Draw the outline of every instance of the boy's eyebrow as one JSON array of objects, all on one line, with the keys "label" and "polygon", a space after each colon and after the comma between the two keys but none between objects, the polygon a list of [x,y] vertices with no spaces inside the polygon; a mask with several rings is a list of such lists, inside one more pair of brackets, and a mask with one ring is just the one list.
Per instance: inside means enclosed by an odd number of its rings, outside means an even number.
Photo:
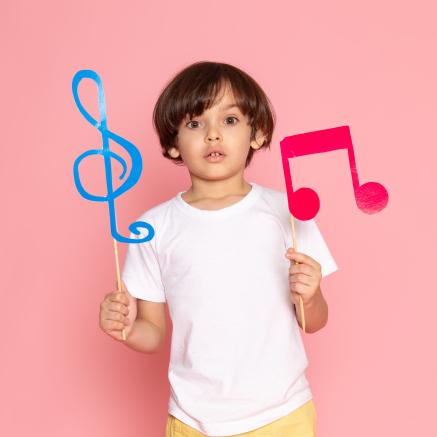
[{"label": "boy's eyebrow", "polygon": [[239,108],[237,107],[239,106],[234,103],[232,103],[228,105],[227,104],[224,108],[223,106],[223,110],[225,110],[235,107]]},{"label": "boy's eyebrow", "polygon": [[[232,103],[227,105],[223,107],[222,106],[222,110],[226,110],[236,107],[238,109],[239,109],[238,105],[234,103]],[[185,119],[189,119],[189,114],[186,114]]]}]

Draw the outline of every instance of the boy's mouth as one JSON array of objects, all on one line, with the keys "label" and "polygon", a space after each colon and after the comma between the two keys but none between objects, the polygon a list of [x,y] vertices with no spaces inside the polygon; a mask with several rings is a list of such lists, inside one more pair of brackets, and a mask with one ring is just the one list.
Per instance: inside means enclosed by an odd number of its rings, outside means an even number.
[{"label": "boy's mouth", "polygon": [[213,163],[217,162],[221,162],[224,159],[225,155],[221,153],[213,152],[205,156],[205,159],[209,162]]},{"label": "boy's mouth", "polygon": [[224,156],[224,151],[220,148],[222,147],[217,146],[215,147],[210,149],[206,155],[204,157],[206,158],[212,156],[214,156],[218,154]]}]

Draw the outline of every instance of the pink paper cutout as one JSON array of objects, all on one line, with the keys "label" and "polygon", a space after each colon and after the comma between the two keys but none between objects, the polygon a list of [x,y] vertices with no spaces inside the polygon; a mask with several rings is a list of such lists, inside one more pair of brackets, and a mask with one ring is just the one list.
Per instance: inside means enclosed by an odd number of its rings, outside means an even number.
[{"label": "pink paper cutout", "polygon": [[347,149],[352,180],[355,199],[359,209],[368,214],[374,214],[385,208],[388,202],[388,193],[384,186],[377,182],[368,182],[361,185],[359,183],[349,126],[343,126],[284,137],[280,142],[281,153],[288,199],[288,205],[290,213],[299,220],[310,220],[316,216],[320,207],[319,197],[315,191],[306,187],[301,188],[294,192],[292,182],[288,158],[343,149]]}]

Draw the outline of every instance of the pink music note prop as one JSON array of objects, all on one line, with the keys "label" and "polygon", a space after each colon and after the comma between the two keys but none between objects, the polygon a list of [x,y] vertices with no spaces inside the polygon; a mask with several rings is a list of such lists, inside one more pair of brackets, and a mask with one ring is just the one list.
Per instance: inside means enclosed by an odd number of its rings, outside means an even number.
[{"label": "pink music note prop", "polygon": [[343,126],[284,137],[280,142],[281,153],[287,192],[289,211],[295,217],[301,220],[309,220],[315,217],[320,207],[319,197],[315,191],[306,187],[300,188],[294,193],[288,158],[343,149],[347,149],[355,199],[359,209],[368,214],[374,214],[384,209],[388,202],[388,193],[384,186],[377,182],[368,182],[361,185],[359,183],[349,126]]}]

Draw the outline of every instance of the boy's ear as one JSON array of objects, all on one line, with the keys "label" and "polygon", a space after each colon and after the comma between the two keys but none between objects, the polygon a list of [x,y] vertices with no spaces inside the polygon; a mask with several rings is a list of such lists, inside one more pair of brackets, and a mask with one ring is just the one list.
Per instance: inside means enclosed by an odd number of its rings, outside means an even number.
[{"label": "boy's ear", "polygon": [[255,149],[259,149],[264,143],[266,138],[264,134],[260,131],[257,131],[256,135],[256,139],[251,141],[250,146]]},{"label": "boy's ear", "polygon": [[176,136],[173,145],[174,143],[174,147],[171,147],[168,151],[169,154],[174,158],[176,158],[180,156],[180,153],[178,149],[178,140],[179,140],[178,136]]},{"label": "boy's ear", "polygon": [[180,152],[174,147],[173,147],[168,151],[171,157],[176,158],[179,156]]}]

